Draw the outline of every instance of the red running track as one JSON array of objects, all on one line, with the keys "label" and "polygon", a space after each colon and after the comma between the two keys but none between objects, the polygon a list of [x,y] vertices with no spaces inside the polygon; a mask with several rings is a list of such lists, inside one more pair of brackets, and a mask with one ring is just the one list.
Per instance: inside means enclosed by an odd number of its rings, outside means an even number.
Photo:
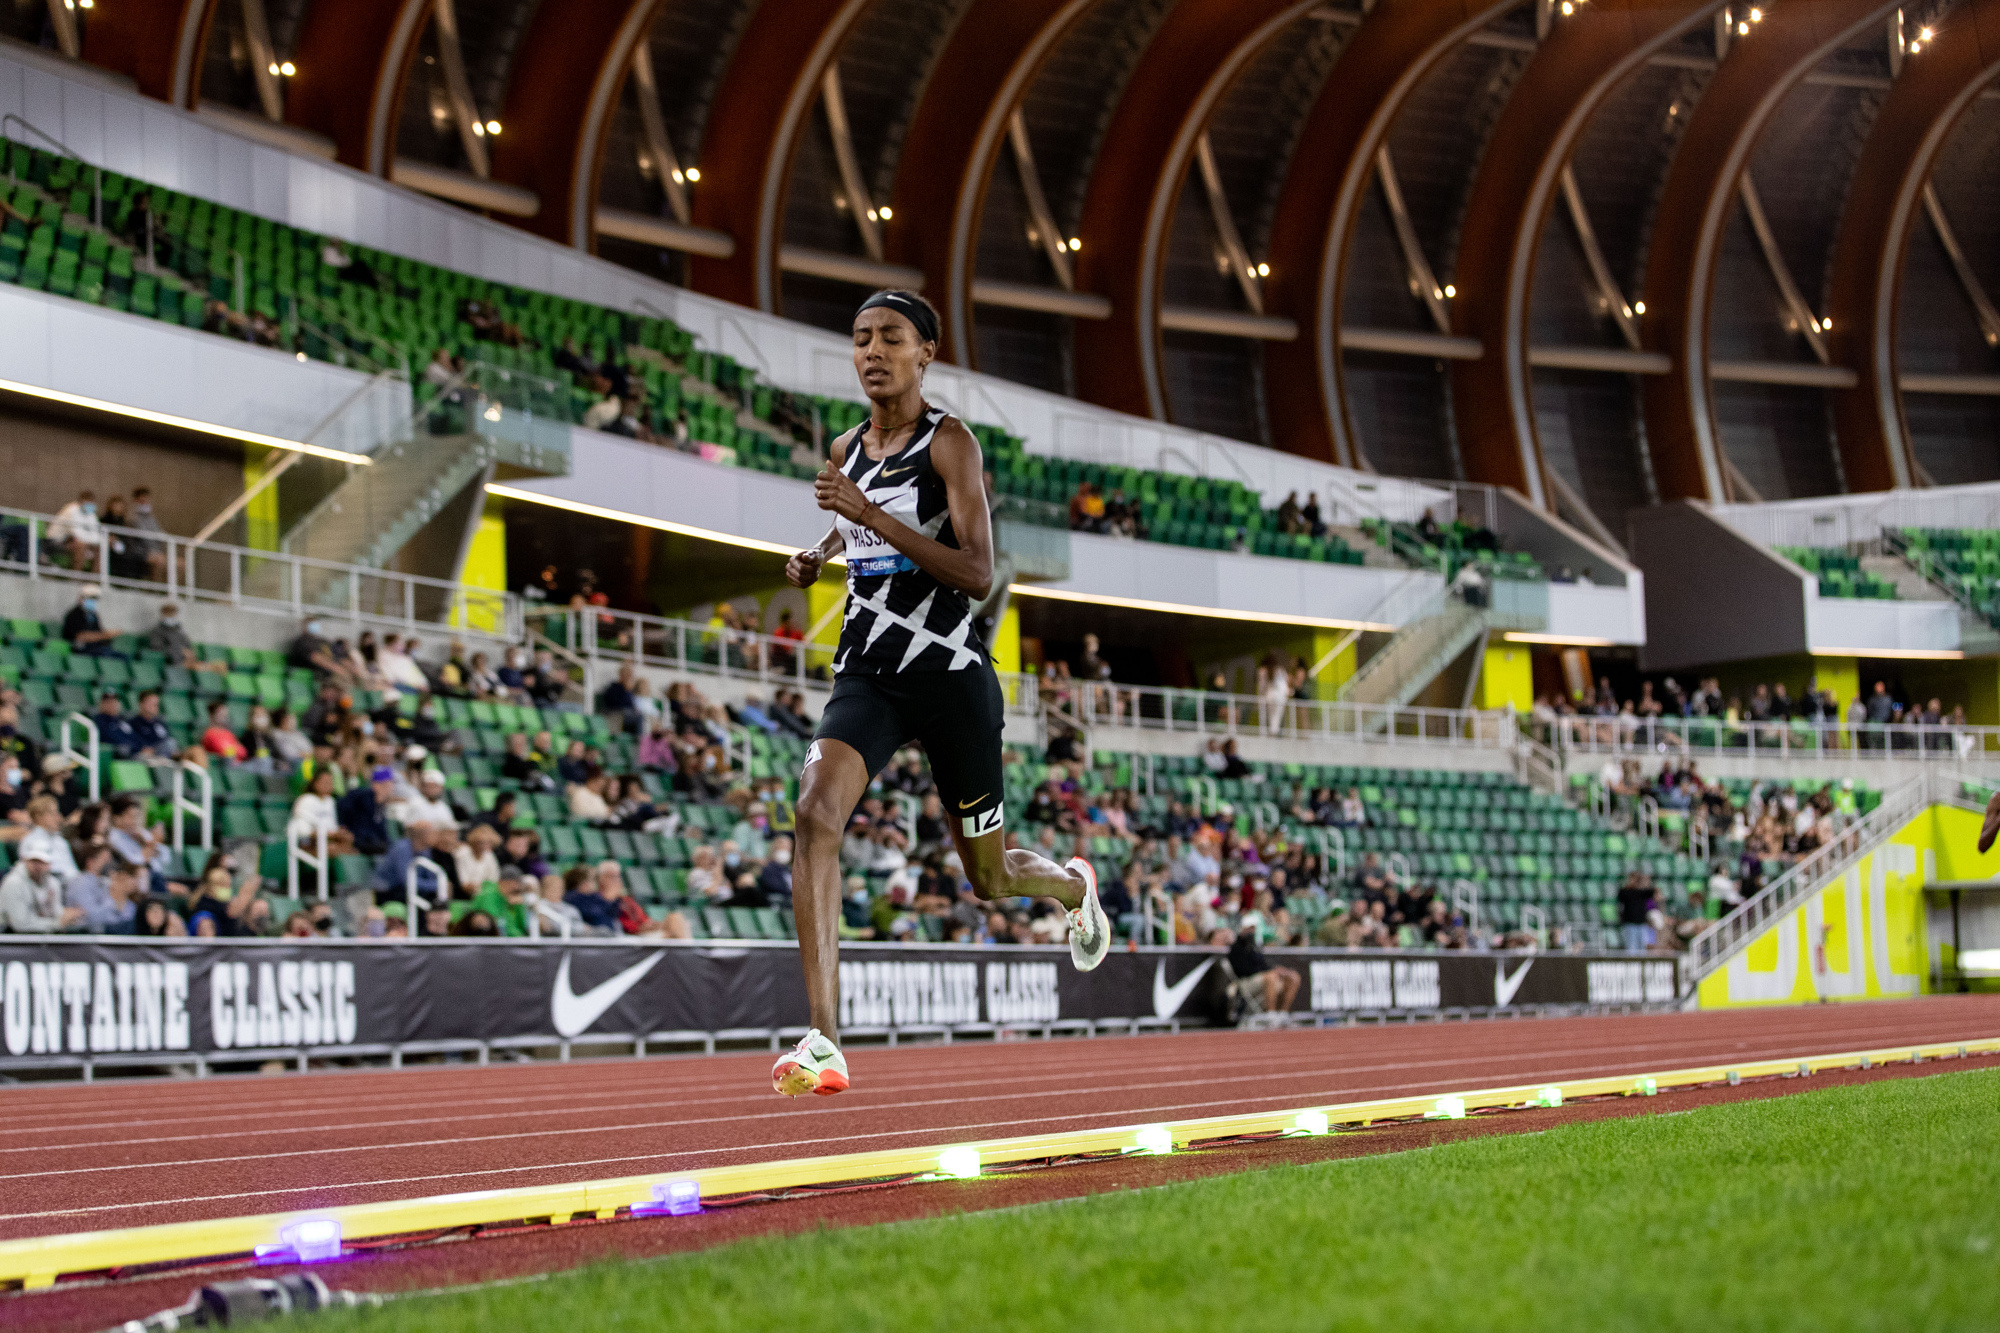
[{"label": "red running track", "polygon": [[486,1068],[454,1067],[112,1084],[24,1085],[0,1091],[0,1238],[131,1226],[1141,1122],[1615,1075],[2000,1035],[2000,995],[1753,1011],[982,1044],[853,1050],[854,1090],[835,1098],[783,1101],[768,1089],[769,1054]]}]

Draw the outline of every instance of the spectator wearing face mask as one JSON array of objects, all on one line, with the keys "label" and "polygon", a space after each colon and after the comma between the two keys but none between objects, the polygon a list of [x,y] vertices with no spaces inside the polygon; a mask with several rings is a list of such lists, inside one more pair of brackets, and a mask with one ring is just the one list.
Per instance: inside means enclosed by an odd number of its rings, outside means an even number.
[{"label": "spectator wearing face mask", "polygon": [[65,616],[60,634],[70,645],[73,652],[94,656],[116,656],[111,647],[117,635],[104,629],[99,618],[99,599],[102,591],[97,584],[84,584],[80,592],[79,600]]},{"label": "spectator wearing face mask", "polygon": [[164,656],[170,664],[197,671],[226,672],[228,665],[225,661],[201,661],[190,637],[185,630],[178,605],[169,601],[161,606],[157,622],[148,632],[146,639],[147,648]]},{"label": "spectator wearing face mask", "polygon": [[792,837],[780,834],[773,839],[769,856],[758,876],[758,886],[766,900],[773,905],[789,905],[793,895],[792,861],[793,855]]},{"label": "spectator wearing face mask", "polygon": [[93,491],[85,490],[80,492],[77,498],[60,509],[46,531],[44,539],[48,547],[68,557],[71,568],[80,572],[96,572],[99,548],[104,536]]},{"label": "spectator wearing face mask", "polygon": [[0,844],[18,843],[32,825],[26,810],[30,797],[25,773],[19,760],[11,755],[0,754]]},{"label": "spectator wearing face mask", "polygon": [[[141,532],[165,535],[155,511],[152,502],[152,493],[147,486],[133,488],[126,526]],[[163,539],[134,539],[134,557],[144,560],[150,582],[164,582],[167,559],[166,543]]]},{"label": "spectator wearing face mask", "polygon": [[353,673],[349,665],[338,660],[331,645],[324,636],[325,624],[316,616],[304,621],[301,634],[294,640],[288,653],[288,662],[292,667],[312,670],[323,678],[329,678],[344,687],[353,681]]}]

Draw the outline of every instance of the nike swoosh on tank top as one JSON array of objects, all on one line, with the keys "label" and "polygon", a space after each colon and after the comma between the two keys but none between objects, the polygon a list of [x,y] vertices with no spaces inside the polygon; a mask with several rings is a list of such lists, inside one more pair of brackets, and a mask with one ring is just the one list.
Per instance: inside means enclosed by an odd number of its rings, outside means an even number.
[{"label": "nike swoosh on tank top", "polygon": [[[840,517],[835,521],[845,544],[849,596],[833,670],[841,674],[890,674],[904,672],[965,670],[988,662],[987,650],[974,625],[969,597],[927,573],[870,529]],[[936,471],[930,445],[947,415],[942,409],[927,408],[908,446],[882,461],[869,458],[863,444],[872,423],[864,423],[849,444],[842,471],[890,518],[955,550],[959,545],[951,524],[946,484]]]}]

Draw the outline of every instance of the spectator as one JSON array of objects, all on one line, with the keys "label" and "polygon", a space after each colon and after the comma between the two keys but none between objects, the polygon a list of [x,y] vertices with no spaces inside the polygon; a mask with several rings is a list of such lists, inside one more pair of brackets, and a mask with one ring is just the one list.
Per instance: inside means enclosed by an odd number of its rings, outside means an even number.
[{"label": "spectator", "polygon": [[252,872],[241,886],[234,885],[235,861],[231,854],[217,852],[210,859],[201,876],[198,887],[185,908],[191,934],[203,934],[196,924],[204,916],[213,923],[212,935],[227,937],[242,934],[241,923],[251,904],[257,900],[262,878]]},{"label": "spectator", "polygon": [[72,651],[93,656],[115,656],[112,645],[117,636],[103,628],[98,614],[101,589],[94,582],[82,586],[77,604],[66,614],[61,627],[61,637],[70,644]]},{"label": "spectator", "polygon": [[580,739],[574,739],[569,742],[564,754],[556,766],[558,776],[564,783],[577,784],[587,781],[592,769],[586,743]]},{"label": "spectator", "polygon": [[[16,850],[16,860],[38,859],[57,879],[58,883],[65,883],[79,871],[69,841],[63,831],[63,813],[58,796],[46,792],[29,799],[26,810],[31,826],[21,838]],[[55,771],[66,773],[68,761],[62,756],[51,755],[43,762],[47,773],[50,765],[59,763],[63,766]]]},{"label": "spectator", "polygon": [[532,669],[525,677],[525,687],[532,702],[539,707],[553,707],[560,702],[569,685],[568,673],[557,666],[552,652],[545,649],[536,652]]},{"label": "spectator", "polygon": [[518,783],[522,790],[533,792],[555,791],[555,783],[549,772],[553,762],[545,749],[532,746],[526,733],[513,733],[507,737],[507,751],[502,761],[501,774],[503,778]]},{"label": "spectator", "polygon": [[638,709],[638,683],[634,667],[627,662],[619,667],[616,677],[599,692],[596,703],[599,714],[617,720],[620,730],[630,734],[637,734],[640,730],[640,717]]},{"label": "spectator", "polygon": [[320,676],[344,686],[352,680],[354,674],[347,664],[336,660],[332,647],[324,637],[325,624],[317,617],[310,617],[304,623],[300,635],[294,640],[288,653],[288,662],[292,667],[312,670]]},{"label": "spectator", "polygon": [[46,546],[68,558],[71,568],[80,572],[94,572],[97,568],[98,554],[103,535],[93,491],[83,489],[76,499],[60,508],[44,534]]},{"label": "spectator", "polygon": [[66,819],[75,814],[83,804],[86,788],[84,783],[72,780],[77,764],[69,755],[57,753],[45,755],[41,761],[42,791],[54,798],[62,817]]},{"label": "spectator", "polygon": [[773,839],[770,853],[757,877],[758,888],[768,903],[789,905],[793,896],[792,858],[793,854],[792,838],[787,835],[780,835]]},{"label": "spectator", "polygon": [[268,739],[271,752],[277,761],[289,769],[301,764],[312,755],[311,739],[299,730],[294,716],[289,708],[281,708],[271,716],[271,728]]},{"label": "spectator", "polygon": [[1633,871],[1617,893],[1623,947],[1629,952],[1642,952],[1652,944],[1653,929],[1649,923],[1649,915],[1656,905],[1653,888],[1643,872]]},{"label": "spectator", "polygon": [[182,624],[179,606],[169,601],[160,607],[158,619],[146,636],[146,648],[164,656],[168,664],[190,670],[227,671],[227,662],[205,662],[200,659],[193,643]]},{"label": "spectator", "polygon": [[578,864],[565,873],[562,902],[574,910],[593,934],[619,934],[622,928],[617,904],[603,896],[590,868]]},{"label": "spectator", "polygon": [[487,654],[474,652],[471,657],[465,681],[466,687],[475,700],[491,700],[502,696],[503,688],[498,676],[491,668]]},{"label": "spectator", "polygon": [[[128,526],[140,532],[165,535],[153,507],[151,490],[141,485],[132,490]],[[158,539],[138,538],[132,540],[136,556],[144,561],[148,578],[153,582],[164,582],[167,563],[167,542]]]},{"label": "spectator", "polygon": [[420,859],[428,860],[442,872],[443,868],[431,854],[437,839],[437,830],[427,823],[421,821],[405,826],[405,836],[395,841],[378,864],[372,883],[378,904],[393,901],[401,904],[405,898],[413,865],[419,902],[441,907],[449,902],[449,883],[429,868],[414,865]]},{"label": "spectator", "polygon": [[496,925],[500,934],[510,937],[523,937],[529,934],[527,900],[528,886],[520,874],[510,871],[500,871],[492,881],[485,882],[471,898],[471,911],[485,913]]},{"label": "spectator", "polygon": [[63,881],[51,868],[43,851],[24,847],[17,862],[0,882],[0,927],[20,934],[48,934],[75,928],[85,920],[81,908],[65,905],[63,899]]},{"label": "spectator", "polygon": [[136,713],[125,721],[131,744],[130,757],[155,765],[173,763],[177,746],[160,713],[160,693],[156,690],[146,690],[139,695]]},{"label": "spectator", "polygon": [[388,851],[387,809],[394,793],[395,771],[387,766],[378,766],[371,772],[369,784],[357,786],[340,798],[337,807],[340,824],[350,835],[355,851],[364,855],[378,856]]},{"label": "spectator", "polygon": [[28,771],[39,771],[40,747],[20,732],[18,709],[13,699],[7,698],[5,689],[0,689],[0,759],[12,759]]},{"label": "spectator", "polygon": [[312,849],[317,855],[318,833],[326,833],[328,854],[343,855],[353,851],[353,838],[350,831],[341,826],[334,788],[335,771],[330,767],[323,767],[314,772],[307,781],[306,789],[294,800],[287,826],[303,848]]},{"label": "spectator", "polygon": [[107,690],[101,696],[96,714],[92,719],[101,747],[117,759],[130,759],[135,752],[136,746],[131,724],[123,715],[122,701],[117,693]]},{"label": "spectator", "polygon": [[150,571],[139,542],[123,534],[130,526],[130,517],[123,497],[113,496],[107,501],[101,517],[101,525],[104,529],[103,550],[108,558],[106,572],[111,578],[133,581],[145,578]]},{"label": "spectator", "polygon": [[164,889],[172,860],[172,851],[162,836],[164,828],[157,825],[149,827],[145,824],[146,804],[139,796],[121,793],[109,806],[110,822],[106,844],[121,862],[133,866],[149,877],[152,882],[141,887],[156,890]]},{"label": "spectator", "polygon": [[472,816],[472,827],[487,826],[493,828],[500,839],[504,840],[513,829],[517,814],[517,796],[513,791],[497,791],[493,806]]},{"label": "spectator", "polygon": [[599,771],[589,773],[582,782],[572,783],[568,788],[567,803],[571,818],[578,822],[593,824],[609,823],[613,815],[605,794],[608,776]]},{"label": "spectator", "polygon": [[376,668],[393,692],[402,691],[423,695],[431,690],[431,682],[412,656],[419,646],[414,635],[406,641],[393,633],[383,636],[381,645],[376,654]]},{"label": "spectator", "polygon": [[500,880],[500,866],[496,852],[501,840],[500,834],[490,825],[480,824],[472,827],[466,835],[464,843],[453,852],[459,884],[469,891],[475,892]]},{"label": "spectator", "polygon": [[81,928],[92,933],[132,934],[136,913],[136,881],[133,867],[115,856],[109,847],[98,846],[91,849],[84,860],[82,871],[65,885],[64,896],[67,905],[82,912]]},{"label": "spectator", "polygon": [[798,646],[803,643],[803,633],[794,622],[791,609],[785,608],[780,611],[777,624],[772,631],[772,637],[780,643],[773,645],[770,666],[774,672],[789,675],[796,671]]},{"label": "spectator", "polygon": [[1227,945],[1230,965],[1239,983],[1239,994],[1245,985],[1258,993],[1259,1002],[1255,1007],[1265,1013],[1288,1013],[1300,985],[1301,977],[1294,969],[1270,964],[1259,943],[1256,925],[1246,922],[1243,930],[1222,942]]},{"label": "spectator", "polygon": [[228,725],[228,704],[223,701],[217,701],[209,705],[207,726],[200,739],[201,748],[207,752],[222,758],[241,761],[247,758],[247,752],[242,743]]},{"label": "spectator", "polygon": [[426,768],[421,771],[416,792],[392,803],[389,809],[389,817],[407,826],[421,821],[439,829],[458,827],[461,821],[459,813],[449,800],[446,793],[446,775],[438,768]]}]

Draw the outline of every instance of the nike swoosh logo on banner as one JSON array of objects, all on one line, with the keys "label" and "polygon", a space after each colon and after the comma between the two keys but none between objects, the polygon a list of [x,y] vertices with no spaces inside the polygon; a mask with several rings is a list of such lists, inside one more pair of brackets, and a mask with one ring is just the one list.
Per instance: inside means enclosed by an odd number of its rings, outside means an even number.
[{"label": "nike swoosh logo on banner", "polygon": [[1206,972],[1214,965],[1213,958],[1206,960],[1191,973],[1170,987],[1164,981],[1164,961],[1157,964],[1154,984],[1154,1000],[1156,1017],[1166,1019],[1175,1016]]},{"label": "nike swoosh logo on banner", "polygon": [[573,993],[570,984],[570,956],[566,954],[560,962],[551,1001],[552,1023],[557,1034],[564,1038],[571,1038],[585,1031],[654,967],[662,960],[663,954],[656,954],[624,970],[580,995]]},{"label": "nike swoosh logo on banner", "polygon": [[1510,1005],[1531,967],[1533,958],[1523,962],[1511,978],[1507,974],[1503,962],[1496,961],[1495,1000],[1497,1007],[1506,1007]]}]

